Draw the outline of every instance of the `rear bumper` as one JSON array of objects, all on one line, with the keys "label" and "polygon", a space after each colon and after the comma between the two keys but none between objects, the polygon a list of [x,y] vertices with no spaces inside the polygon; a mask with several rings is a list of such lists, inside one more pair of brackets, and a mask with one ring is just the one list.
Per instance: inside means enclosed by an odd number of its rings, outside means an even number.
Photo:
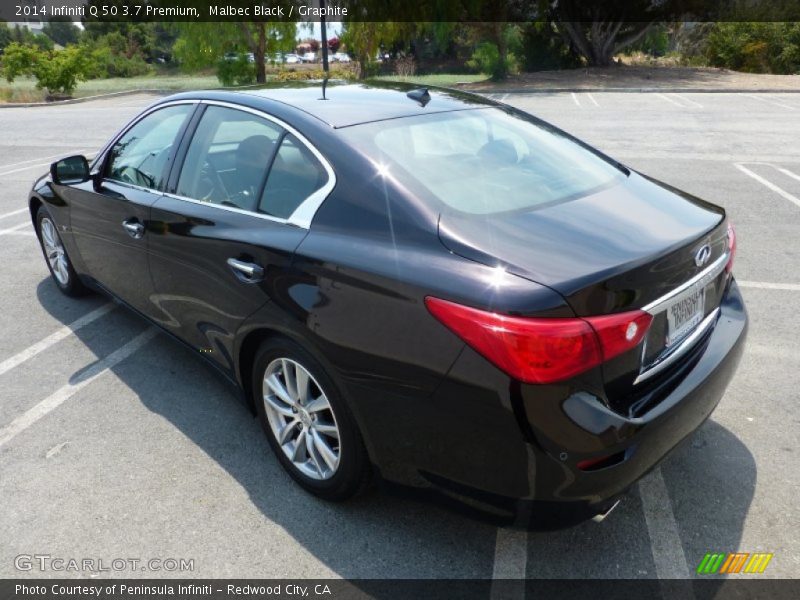
[{"label": "rear bumper", "polygon": [[[609,511],[622,493],[661,461],[666,454],[701,425],[719,403],[740,361],[747,332],[747,315],[737,284],[732,282],[722,301],[719,317],[698,359],[648,412],[636,418],[626,418],[607,408],[589,386],[572,384],[543,386],[523,385],[511,381],[467,348],[433,397],[417,405],[417,412],[428,415],[422,422],[431,424],[431,431],[408,435],[418,443],[406,447],[407,455],[398,460],[403,443],[393,443],[392,461],[375,461],[384,478],[421,488],[471,509],[517,527],[540,530],[563,528]],[[614,459],[595,469],[579,468],[577,464],[611,455]],[[402,420],[393,419],[395,440],[404,439]]]}]

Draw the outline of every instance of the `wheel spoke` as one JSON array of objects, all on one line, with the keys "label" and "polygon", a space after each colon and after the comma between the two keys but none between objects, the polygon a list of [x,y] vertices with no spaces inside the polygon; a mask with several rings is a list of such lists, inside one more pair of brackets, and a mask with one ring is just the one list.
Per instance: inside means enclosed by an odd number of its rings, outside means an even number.
[{"label": "wheel spoke", "polygon": [[285,424],[285,425],[278,435],[278,440],[280,445],[285,444],[289,439],[291,434],[295,429],[299,422],[297,419],[293,419]]},{"label": "wheel spoke", "polygon": [[290,398],[292,399],[291,404],[296,404],[297,394],[295,367],[294,363],[285,360],[281,360],[281,369],[284,376],[285,388]]},{"label": "wheel spoke", "polygon": [[323,469],[317,457],[317,451],[315,451],[316,443],[312,431],[311,435],[306,434],[306,450],[307,454],[311,460],[318,473],[322,476],[323,474]]},{"label": "wheel spoke", "polygon": [[59,275],[60,275],[60,279],[59,279],[62,284],[66,284],[69,278],[68,272],[66,267],[66,263],[62,255],[56,261],[57,270]]},{"label": "wheel spoke", "polygon": [[315,448],[320,455],[331,470],[335,470],[338,463],[338,458],[336,454],[320,434],[313,430],[311,436]]},{"label": "wheel spoke", "polygon": [[321,411],[330,409],[330,405],[326,396],[323,394],[312,401],[306,406],[306,410],[310,413],[313,413]]},{"label": "wheel spoke", "polygon": [[283,404],[276,398],[272,395],[264,395],[264,400],[267,405],[267,407],[275,411],[279,414],[292,419],[296,416],[295,415],[291,408]]},{"label": "wheel spoke", "polygon": [[339,434],[338,429],[336,425],[319,422],[314,423],[314,429],[320,433],[339,439]]},{"label": "wheel spoke", "polygon": [[275,373],[268,377],[265,382],[270,390],[283,402],[290,407],[295,405],[296,403],[290,394],[280,381]]},{"label": "wheel spoke", "polygon": [[294,447],[292,453],[291,460],[296,463],[301,462],[300,459],[303,452],[307,452],[305,443],[307,434],[305,429],[300,432],[300,433],[296,439]]},{"label": "wheel spoke", "polygon": [[309,399],[309,374],[300,366],[296,365],[296,383],[297,399],[300,404],[303,405],[307,403]]}]

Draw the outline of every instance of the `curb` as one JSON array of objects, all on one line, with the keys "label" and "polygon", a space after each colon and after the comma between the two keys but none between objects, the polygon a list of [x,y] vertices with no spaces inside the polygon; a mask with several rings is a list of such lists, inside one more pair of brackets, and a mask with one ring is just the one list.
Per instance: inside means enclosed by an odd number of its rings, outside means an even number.
[{"label": "curb", "polygon": [[494,89],[463,87],[459,86],[457,89],[479,94],[525,94],[548,93],[600,93],[604,92],[625,93],[800,93],[800,88],[706,88],[656,87],[574,87],[524,88]]},{"label": "curb", "polygon": [[[171,93],[171,90],[155,89],[139,89],[135,90],[128,90],[84,97],[47,102],[23,103],[0,103],[0,109],[7,108],[36,107],[48,107],[75,104],[106,98],[140,94],[148,94],[159,95]],[[179,92],[176,89],[175,93]]]}]

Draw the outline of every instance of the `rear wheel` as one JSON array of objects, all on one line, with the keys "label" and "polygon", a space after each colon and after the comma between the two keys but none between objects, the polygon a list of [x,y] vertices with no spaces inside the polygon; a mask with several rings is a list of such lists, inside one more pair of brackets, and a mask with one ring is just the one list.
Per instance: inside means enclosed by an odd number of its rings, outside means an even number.
[{"label": "rear wheel", "polygon": [[36,214],[37,232],[42,250],[52,277],[61,292],[69,296],[78,296],[85,295],[89,290],[79,279],[73,267],[59,235],[54,221],[42,205]]},{"label": "rear wheel", "polygon": [[270,444],[282,465],[300,485],[313,494],[328,500],[344,500],[360,492],[367,484],[369,477],[369,463],[361,435],[347,406],[330,378],[319,363],[297,344],[285,339],[272,339],[264,343],[256,356],[252,388],[259,417]]}]

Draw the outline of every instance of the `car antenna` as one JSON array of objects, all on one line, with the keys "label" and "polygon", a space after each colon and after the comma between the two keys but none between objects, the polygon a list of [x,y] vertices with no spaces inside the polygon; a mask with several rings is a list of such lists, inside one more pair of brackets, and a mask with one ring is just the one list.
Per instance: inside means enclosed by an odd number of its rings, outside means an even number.
[{"label": "car antenna", "polygon": [[424,107],[431,101],[431,97],[427,88],[418,88],[410,91],[406,94],[408,98],[412,99],[420,104],[420,106]]},{"label": "car antenna", "polygon": [[322,98],[318,99],[320,100],[328,100],[326,96],[326,89],[329,77],[328,79],[327,75],[323,80],[322,85]]}]

